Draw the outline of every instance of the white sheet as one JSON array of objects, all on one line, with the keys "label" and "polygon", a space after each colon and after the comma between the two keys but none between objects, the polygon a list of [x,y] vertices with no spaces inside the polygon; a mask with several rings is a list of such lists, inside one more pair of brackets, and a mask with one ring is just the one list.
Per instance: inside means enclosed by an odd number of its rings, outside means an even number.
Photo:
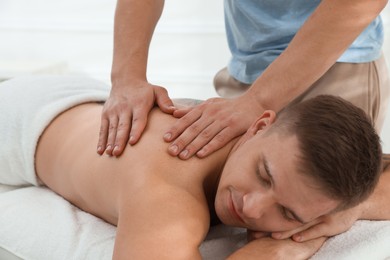
[{"label": "white sheet", "polygon": [[[78,209],[59,196],[44,187],[27,187],[15,189],[0,184],[0,246],[19,257],[23,259],[34,260],[55,260],[83,259],[100,260],[111,259],[113,250],[116,228],[109,224],[93,216]],[[316,260],[353,259],[366,259],[375,260],[390,259],[390,221],[358,221],[350,231],[330,239],[312,259]],[[213,228],[210,232],[207,239],[200,248],[203,258],[213,260],[223,259],[232,252],[244,244],[246,236],[243,229],[225,227],[221,225]]]}]

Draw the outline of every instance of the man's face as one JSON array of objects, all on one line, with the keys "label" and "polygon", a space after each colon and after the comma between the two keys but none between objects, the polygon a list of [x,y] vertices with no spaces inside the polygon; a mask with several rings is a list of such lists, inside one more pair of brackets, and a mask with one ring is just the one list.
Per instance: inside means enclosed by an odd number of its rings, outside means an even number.
[{"label": "man's face", "polygon": [[230,156],[222,173],[215,201],[215,209],[218,216],[223,223],[228,225],[242,227],[258,231],[272,232],[290,230],[323,215],[329,213],[337,207],[339,202],[331,199],[324,195],[313,180],[299,172],[299,152],[297,136],[282,136],[277,133],[264,135],[265,129],[258,132],[255,132],[235,149]]}]

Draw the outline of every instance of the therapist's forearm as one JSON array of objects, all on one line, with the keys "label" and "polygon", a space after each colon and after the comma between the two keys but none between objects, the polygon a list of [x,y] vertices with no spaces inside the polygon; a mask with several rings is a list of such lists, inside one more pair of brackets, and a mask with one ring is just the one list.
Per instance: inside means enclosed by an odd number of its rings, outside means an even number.
[{"label": "therapist's forearm", "polygon": [[257,96],[257,102],[265,109],[271,109],[278,111],[307,89],[327,71],[358,36],[379,14],[381,10],[385,7],[387,0],[323,0],[314,12],[308,19],[293,39],[286,50],[274,61],[254,83],[248,92],[248,96]]},{"label": "therapist's forearm", "polygon": [[150,44],[154,30],[163,10],[164,0],[118,0],[115,15],[114,38],[114,47],[113,62],[111,76],[113,87],[125,85],[134,80],[146,80],[146,73],[148,54]]}]

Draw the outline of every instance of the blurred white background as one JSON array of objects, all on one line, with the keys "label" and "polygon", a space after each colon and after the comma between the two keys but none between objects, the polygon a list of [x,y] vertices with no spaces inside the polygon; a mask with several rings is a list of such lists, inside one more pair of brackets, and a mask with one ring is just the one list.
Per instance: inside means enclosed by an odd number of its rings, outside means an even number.
[{"label": "blurred white background", "polygon": [[[0,0],[0,80],[26,74],[52,73],[59,74],[85,74],[109,83],[112,58],[113,38],[113,20],[116,0]],[[183,0],[166,0],[164,10],[153,39],[149,56],[148,77],[150,82],[166,87],[172,97],[189,97],[203,99],[216,96],[212,83],[213,76],[220,69],[225,66],[230,57],[225,37],[223,14],[223,1],[199,0],[195,1]],[[385,25],[386,36],[384,52],[390,64],[390,9],[388,5],[382,14]],[[382,133],[385,144],[385,150],[390,153],[390,113]]]},{"label": "blurred white background", "polygon": [[[29,73],[38,73],[49,70],[53,73],[84,73],[105,81],[110,82],[110,72],[112,59],[113,39],[113,22],[116,0],[33,0],[0,0],[0,78]],[[225,66],[229,58],[228,48],[225,40],[222,1],[213,1],[199,0],[195,1],[177,0],[166,0],[163,14],[152,42],[149,58],[148,77],[151,82],[166,86],[173,97],[192,97],[202,99],[216,95],[212,87],[212,79],[216,71]]]}]

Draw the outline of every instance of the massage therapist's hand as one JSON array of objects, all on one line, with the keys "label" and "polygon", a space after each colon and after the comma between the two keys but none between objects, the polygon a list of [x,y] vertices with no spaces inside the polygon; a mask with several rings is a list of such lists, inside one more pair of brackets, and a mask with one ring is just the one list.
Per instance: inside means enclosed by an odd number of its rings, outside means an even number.
[{"label": "massage therapist's hand", "polygon": [[158,86],[152,85],[145,81],[137,81],[129,86],[120,87],[116,86],[112,88],[110,95],[103,108],[101,119],[101,124],[97,149],[98,154],[102,155],[105,151],[109,155],[120,156],[125,148],[128,141],[131,146],[139,140],[146,125],[148,114],[156,103],[163,112],[172,114],[175,109],[171,100],[165,88]]},{"label": "massage therapist's hand", "polygon": [[164,135],[165,142],[172,142],[169,147],[168,152],[173,156],[178,156],[182,159],[187,159],[196,154],[198,157],[203,158],[222,147],[234,138],[244,133],[258,116],[262,114],[264,109],[260,107],[253,96],[245,94],[235,99],[212,98],[192,108],[180,109],[176,110],[173,115],[180,118]]},{"label": "massage therapist's hand", "polygon": [[328,237],[340,234],[350,229],[355,222],[359,219],[362,213],[362,209],[358,204],[358,206],[345,210],[323,216],[294,230],[283,232],[273,233],[272,237],[276,239],[284,239],[290,237],[297,242],[302,242],[317,238],[322,236]]}]

